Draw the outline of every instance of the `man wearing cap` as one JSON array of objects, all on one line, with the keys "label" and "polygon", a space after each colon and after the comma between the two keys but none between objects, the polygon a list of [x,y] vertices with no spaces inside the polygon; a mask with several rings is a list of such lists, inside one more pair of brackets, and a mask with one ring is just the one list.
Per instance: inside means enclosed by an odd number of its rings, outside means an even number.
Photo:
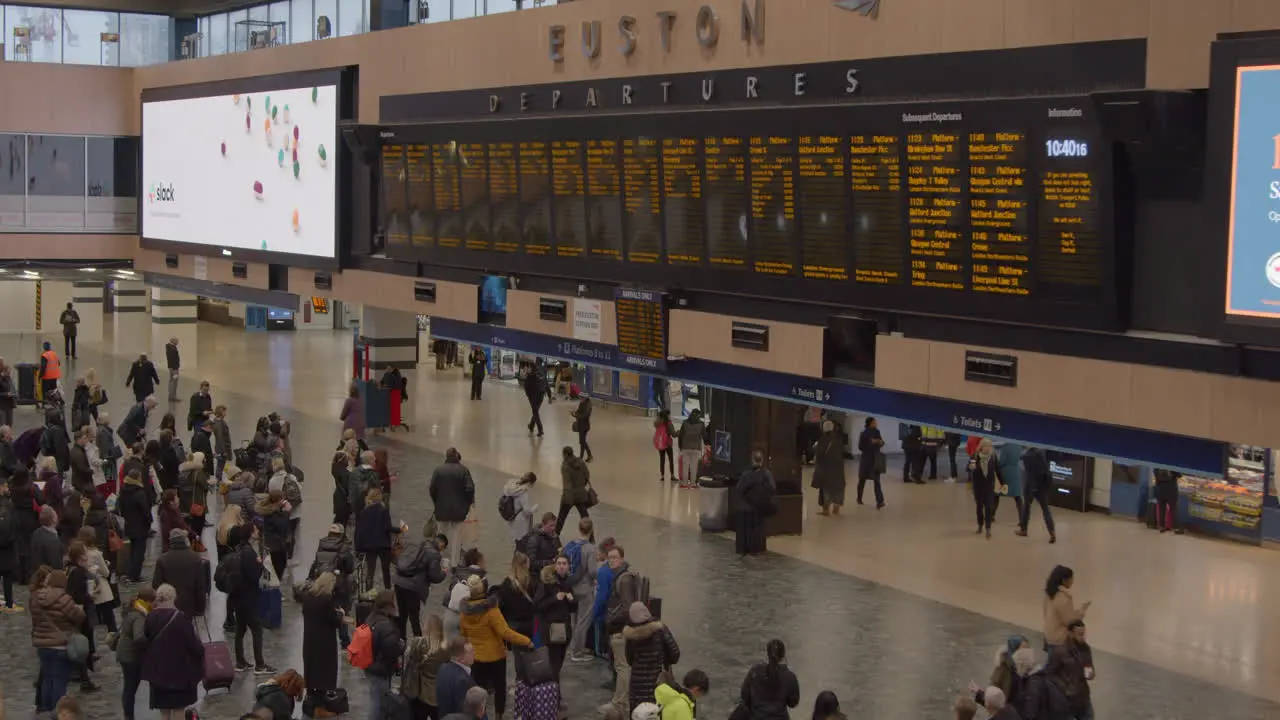
[{"label": "man wearing cap", "polygon": [[157,589],[163,584],[172,585],[176,591],[175,607],[194,620],[204,616],[210,590],[209,585],[210,572],[208,561],[191,549],[187,531],[181,528],[173,528],[169,534],[169,550],[158,557],[154,570],[152,586]]}]

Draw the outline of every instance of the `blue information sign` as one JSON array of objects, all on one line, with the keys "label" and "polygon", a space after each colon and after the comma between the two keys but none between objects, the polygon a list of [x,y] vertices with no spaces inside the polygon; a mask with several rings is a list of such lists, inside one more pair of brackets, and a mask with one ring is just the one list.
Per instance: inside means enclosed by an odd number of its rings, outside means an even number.
[{"label": "blue information sign", "polygon": [[1280,65],[1238,67],[1235,112],[1227,274],[1226,313],[1230,315],[1280,319]]}]

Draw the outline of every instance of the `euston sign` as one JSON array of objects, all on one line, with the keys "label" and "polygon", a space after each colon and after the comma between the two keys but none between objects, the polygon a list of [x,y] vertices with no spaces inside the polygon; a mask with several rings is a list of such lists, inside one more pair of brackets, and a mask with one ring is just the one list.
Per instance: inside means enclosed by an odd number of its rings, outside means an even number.
[{"label": "euston sign", "polygon": [[[739,0],[741,39],[746,45],[764,43],[765,0]],[[720,38],[721,20],[716,10],[711,5],[702,5],[695,16],[693,30],[699,45],[708,49],[716,47]],[[641,22],[635,16],[623,15],[618,18],[616,25],[619,40],[618,49],[624,57],[630,57],[636,51],[641,30]],[[583,55],[588,59],[598,58],[603,47],[602,22],[598,20],[582,21],[580,28],[580,40]],[[656,12],[654,21],[664,54],[670,52],[672,35],[676,32],[679,19],[678,12],[665,10]],[[551,25],[548,32],[548,48],[551,61],[564,62],[567,39],[567,30],[565,25]]]}]

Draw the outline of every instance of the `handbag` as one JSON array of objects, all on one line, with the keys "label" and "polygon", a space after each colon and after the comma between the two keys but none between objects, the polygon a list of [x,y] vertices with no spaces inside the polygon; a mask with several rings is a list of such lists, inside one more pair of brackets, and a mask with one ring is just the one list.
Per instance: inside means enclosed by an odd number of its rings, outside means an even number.
[{"label": "handbag", "polygon": [[535,649],[515,653],[516,676],[518,680],[529,686],[535,686],[554,681],[554,674],[551,667],[549,649],[546,645]]},{"label": "handbag", "polygon": [[567,623],[561,622],[551,622],[548,627],[548,636],[547,640],[548,644],[560,645],[567,644],[568,640],[568,630]]},{"label": "handbag", "polygon": [[883,452],[878,452],[875,457],[874,462],[874,473],[878,475],[885,474],[887,471],[887,461]]},{"label": "handbag", "polygon": [[68,634],[66,650],[68,660],[75,664],[82,664],[87,660],[90,654],[89,640],[85,635],[78,632]]},{"label": "handbag", "polygon": [[189,515],[192,517],[203,517],[207,511],[203,504],[197,502],[193,502],[190,504]]},{"label": "handbag", "polygon": [[109,529],[108,532],[107,541],[108,551],[115,553],[123,549],[124,541],[114,529]]},{"label": "handbag", "polygon": [[593,486],[588,483],[587,490],[587,495],[586,508],[595,508],[599,503],[599,497]]}]

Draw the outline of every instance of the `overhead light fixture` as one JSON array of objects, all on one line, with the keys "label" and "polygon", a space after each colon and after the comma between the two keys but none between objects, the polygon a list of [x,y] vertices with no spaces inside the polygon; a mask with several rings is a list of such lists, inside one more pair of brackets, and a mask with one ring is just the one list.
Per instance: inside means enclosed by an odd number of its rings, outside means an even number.
[{"label": "overhead light fixture", "polygon": [[121,275],[132,276],[136,274],[133,270],[122,269],[118,271]]},{"label": "overhead light fixture", "polygon": [[89,267],[85,267],[87,268],[81,268],[80,271],[85,272],[97,272],[97,268]]},{"label": "overhead light fixture", "polygon": [[29,271],[24,271],[24,275],[29,278],[39,279],[41,277],[39,273],[34,272],[27,270]]},{"label": "overhead light fixture", "polygon": [[224,248],[221,252],[223,256],[228,256],[226,257],[232,256],[232,254],[231,250],[225,249]]}]

